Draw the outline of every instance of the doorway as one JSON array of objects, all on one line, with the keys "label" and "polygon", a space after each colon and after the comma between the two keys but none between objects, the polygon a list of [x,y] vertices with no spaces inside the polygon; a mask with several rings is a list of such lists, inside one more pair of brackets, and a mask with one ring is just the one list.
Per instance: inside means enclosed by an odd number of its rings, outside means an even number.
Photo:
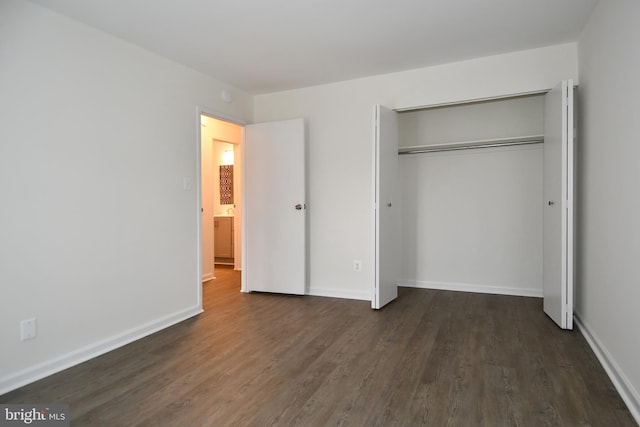
[{"label": "doorway", "polygon": [[241,270],[242,260],[242,144],[244,129],[242,125],[221,119],[205,113],[200,113],[200,157],[201,161],[200,180],[202,225],[201,226],[201,261],[202,283],[207,282],[215,278],[216,265]]},{"label": "doorway", "polygon": [[[202,305],[202,283],[211,281],[215,276],[214,218],[216,214],[213,201],[213,175],[220,172],[213,170],[213,141],[219,141],[234,145],[233,183],[234,197],[233,218],[234,258],[234,268],[242,271],[240,292],[260,291],[273,293],[304,294],[307,285],[306,204],[306,183],[305,126],[302,118],[248,125],[207,112],[199,108],[197,117],[198,170],[197,206],[200,217],[198,223],[198,276],[201,281],[198,285],[199,300]],[[225,216],[230,216],[231,212],[221,212]]]}]

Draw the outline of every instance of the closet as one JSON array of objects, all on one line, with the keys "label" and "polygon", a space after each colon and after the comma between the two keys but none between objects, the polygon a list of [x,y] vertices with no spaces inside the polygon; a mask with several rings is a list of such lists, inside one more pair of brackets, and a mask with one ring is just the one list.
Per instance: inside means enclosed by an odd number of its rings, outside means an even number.
[{"label": "closet", "polygon": [[544,95],[531,96],[407,111],[398,113],[399,131],[398,183],[401,194],[400,215],[402,227],[401,236],[400,284],[422,287],[535,296],[542,296],[542,234]]},{"label": "closet", "polygon": [[[376,272],[373,307],[378,309],[394,298],[396,285],[473,292],[544,297],[544,311],[562,328],[572,329],[573,297],[573,155],[574,135],[573,82],[567,79],[547,93],[399,111],[376,106],[374,121],[375,148],[374,152]],[[394,271],[397,281],[382,280],[384,271]],[[390,147],[396,147],[397,152],[390,154]]]}]

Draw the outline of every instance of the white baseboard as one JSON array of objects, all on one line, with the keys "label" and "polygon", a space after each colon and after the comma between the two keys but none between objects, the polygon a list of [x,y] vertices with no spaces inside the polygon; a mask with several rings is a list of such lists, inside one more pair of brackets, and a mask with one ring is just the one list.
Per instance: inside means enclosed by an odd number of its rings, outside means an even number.
[{"label": "white baseboard", "polygon": [[371,296],[368,292],[354,291],[346,291],[343,289],[337,289],[317,288],[311,287],[307,289],[306,295],[327,297],[349,299],[358,300],[362,300],[371,301]]},{"label": "white baseboard", "polygon": [[202,281],[203,283],[216,278],[214,273],[210,273],[202,276]]},{"label": "white baseboard", "polygon": [[589,325],[581,319],[579,315],[575,313],[574,318],[576,324],[605,370],[620,395],[637,423],[640,424],[640,394],[629,380],[615,360]]},{"label": "white baseboard", "polygon": [[128,330],[108,338],[50,360],[25,369],[16,373],[0,378],[0,395],[51,375],[96,357],[178,323],[203,312],[201,306],[196,306],[158,319]]},{"label": "white baseboard", "polygon": [[536,289],[520,288],[493,286],[477,284],[471,284],[447,282],[423,281],[412,281],[406,280],[397,282],[399,286],[419,288],[469,292],[483,293],[515,296],[538,297],[542,298],[542,289]]}]

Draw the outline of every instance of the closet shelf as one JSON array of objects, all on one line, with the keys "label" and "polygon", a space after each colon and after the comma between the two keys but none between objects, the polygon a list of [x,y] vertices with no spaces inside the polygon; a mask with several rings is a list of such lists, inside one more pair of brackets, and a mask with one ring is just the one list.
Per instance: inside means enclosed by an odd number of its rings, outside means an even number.
[{"label": "closet shelf", "polygon": [[398,154],[402,155],[407,154],[414,154],[435,152],[444,151],[448,151],[483,148],[487,148],[522,145],[543,143],[544,139],[544,135],[530,135],[526,136],[504,138],[488,139],[439,144],[405,147],[398,148]]}]

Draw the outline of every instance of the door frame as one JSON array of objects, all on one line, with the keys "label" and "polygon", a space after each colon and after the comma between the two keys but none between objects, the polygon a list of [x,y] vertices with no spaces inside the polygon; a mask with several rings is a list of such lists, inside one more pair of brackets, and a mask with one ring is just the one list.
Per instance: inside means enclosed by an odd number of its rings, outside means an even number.
[{"label": "door frame", "polygon": [[[196,113],[196,183],[195,187],[196,195],[196,234],[197,238],[196,253],[197,263],[196,274],[197,278],[196,282],[197,302],[198,307],[203,311],[202,296],[202,199],[202,168],[201,164],[202,160],[202,143],[201,116],[203,115],[211,118],[230,123],[235,124],[242,127],[246,126],[246,122],[235,117],[218,112],[218,111],[201,106],[196,106]],[[245,242],[244,219],[241,224],[243,229],[242,236],[242,250],[244,253]],[[241,190],[241,196],[244,206],[244,187]],[[244,174],[244,167],[241,172]]]}]

